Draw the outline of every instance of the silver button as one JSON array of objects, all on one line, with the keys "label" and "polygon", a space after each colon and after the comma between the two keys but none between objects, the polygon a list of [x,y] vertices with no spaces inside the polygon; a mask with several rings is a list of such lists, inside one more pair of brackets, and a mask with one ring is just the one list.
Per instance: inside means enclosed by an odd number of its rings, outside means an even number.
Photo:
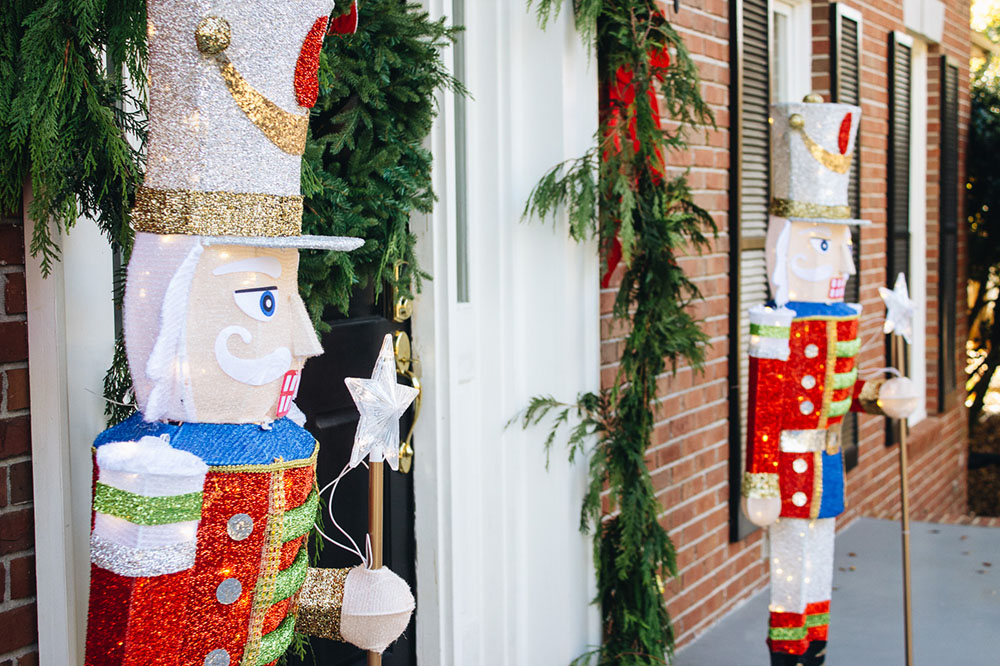
[{"label": "silver button", "polygon": [[805,415],[811,414],[814,410],[814,406],[812,402],[808,400],[804,400],[806,401],[801,402],[799,406],[800,412]]},{"label": "silver button", "polygon": [[204,662],[204,666],[229,666],[230,662],[230,657],[227,651],[223,649],[214,649],[205,656]]},{"label": "silver button", "polygon": [[800,507],[804,506],[807,502],[807,498],[806,494],[800,491],[793,494],[792,498],[792,502],[795,506]]},{"label": "silver button", "polygon": [[804,348],[804,353],[807,358],[815,358],[819,353],[819,349],[817,345],[813,344],[809,344]]},{"label": "silver button", "polygon": [[808,390],[813,389],[816,385],[816,378],[812,375],[806,375],[802,377],[801,382],[802,387]]},{"label": "silver button", "polygon": [[220,583],[217,588],[216,593],[217,600],[222,604],[228,605],[233,603],[238,600],[242,592],[242,585],[240,581],[234,578],[228,578]]},{"label": "silver button", "polygon": [[796,458],[792,464],[793,469],[795,472],[800,474],[805,472],[808,468],[808,464],[806,460],[802,458]]},{"label": "silver button", "polygon": [[241,541],[249,537],[253,530],[254,522],[251,516],[245,513],[240,513],[232,516],[227,523],[227,531],[229,536],[235,541]]}]

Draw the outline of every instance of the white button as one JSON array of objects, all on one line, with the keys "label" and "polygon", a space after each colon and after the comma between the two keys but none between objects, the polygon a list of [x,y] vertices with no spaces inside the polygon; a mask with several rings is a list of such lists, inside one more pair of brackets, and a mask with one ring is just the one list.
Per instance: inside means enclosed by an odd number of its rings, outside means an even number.
[{"label": "white button", "polygon": [[793,469],[795,472],[800,474],[805,472],[808,468],[808,464],[806,460],[802,458],[796,458],[792,464]]},{"label": "white button", "polygon": [[242,585],[239,580],[232,578],[228,578],[220,583],[217,588],[216,593],[217,600],[222,604],[227,605],[231,604],[238,600],[242,592]]},{"label": "white button", "polygon": [[814,406],[812,402],[808,400],[804,400],[806,401],[801,402],[799,406],[800,412],[805,415],[811,414],[814,410]]},{"label": "white button", "polygon": [[805,505],[807,501],[807,498],[806,494],[800,491],[793,494],[792,499],[792,503],[796,506],[801,507]]},{"label": "white button", "polygon": [[815,358],[819,353],[819,349],[817,345],[813,344],[809,344],[804,348],[804,353],[807,358]]},{"label": "white button", "polygon": [[802,387],[808,390],[814,388],[816,385],[816,378],[812,375],[805,375],[801,380]]},{"label": "white button", "polygon": [[204,666],[229,666],[230,662],[230,657],[227,651],[223,649],[214,649],[205,656],[204,662]]},{"label": "white button", "polygon": [[253,530],[254,522],[251,516],[245,513],[240,513],[232,516],[227,523],[227,531],[229,536],[235,541],[241,541],[249,537]]}]

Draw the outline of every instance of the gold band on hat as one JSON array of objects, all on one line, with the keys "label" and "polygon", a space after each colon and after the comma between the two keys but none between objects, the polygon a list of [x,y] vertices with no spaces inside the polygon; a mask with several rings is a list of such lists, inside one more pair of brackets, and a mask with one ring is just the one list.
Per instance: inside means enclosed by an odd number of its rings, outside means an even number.
[{"label": "gold band on hat", "polygon": [[770,214],[780,217],[822,218],[831,219],[851,219],[851,206],[843,205],[833,206],[781,198],[773,198],[770,207]]},{"label": "gold band on hat", "polygon": [[207,192],[191,190],[176,190],[139,187],[132,213],[132,224],[136,231],[160,234],[179,234],[211,236],[270,237],[299,236],[301,232],[303,197],[299,195],[284,196],[256,193],[240,193],[220,191]]}]

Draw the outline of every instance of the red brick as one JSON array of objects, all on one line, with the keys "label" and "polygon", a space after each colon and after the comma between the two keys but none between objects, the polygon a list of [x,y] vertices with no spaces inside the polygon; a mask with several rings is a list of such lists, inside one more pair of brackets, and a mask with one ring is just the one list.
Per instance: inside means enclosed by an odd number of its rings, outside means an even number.
[{"label": "red brick", "polygon": [[5,223],[0,225],[0,265],[19,265],[24,264],[23,226],[20,224],[13,224]]},{"label": "red brick", "polygon": [[6,371],[7,389],[7,410],[10,411],[25,409],[29,406],[29,387],[28,383],[29,379],[27,368],[14,368]]},{"label": "red brick", "polygon": [[10,315],[26,313],[26,295],[25,274],[22,272],[6,273],[5,296],[5,307],[6,313]]},{"label": "red brick", "polygon": [[19,658],[18,662],[18,666],[39,666],[39,656],[37,652],[31,652]]},{"label": "red brick", "polygon": [[0,460],[29,453],[31,448],[30,441],[30,421],[28,415],[6,419],[0,419]]},{"label": "red brick", "polygon": [[17,362],[27,360],[28,354],[27,321],[9,321],[0,323],[0,362]]},{"label": "red brick", "polygon": [[9,500],[12,505],[24,504],[32,501],[33,491],[32,466],[30,461],[25,461],[14,464],[9,467],[10,484],[10,493]]},{"label": "red brick", "polygon": [[[0,465],[0,508],[6,507],[8,502],[7,493],[7,487],[8,469],[5,465]],[[2,594],[0,594],[0,600],[2,600]]]},{"label": "red brick", "polygon": [[0,627],[4,627],[0,634],[0,653],[5,653],[29,646],[37,641],[36,609],[34,604],[29,604],[0,613]]},{"label": "red brick", "polygon": [[[27,509],[0,514],[0,552],[0,556],[30,549],[34,543],[33,510]],[[0,650],[1,653],[9,650]],[[0,626],[4,625],[0,620]]]},{"label": "red brick", "polygon": [[11,599],[23,599],[34,597],[36,593],[36,584],[35,557],[33,555],[15,559],[10,561],[10,575],[11,581],[10,585]]}]

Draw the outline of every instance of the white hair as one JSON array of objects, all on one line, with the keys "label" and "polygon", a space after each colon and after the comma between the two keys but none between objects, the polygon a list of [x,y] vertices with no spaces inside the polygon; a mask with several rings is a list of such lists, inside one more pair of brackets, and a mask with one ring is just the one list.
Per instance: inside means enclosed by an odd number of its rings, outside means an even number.
[{"label": "white hair", "polygon": [[771,216],[768,225],[765,254],[766,260],[766,268],[771,288],[773,298],[777,306],[781,307],[789,301],[789,285],[787,265],[787,259],[791,230],[791,221],[786,218]]},{"label": "white hair", "polygon": [[126,345],[138,404],[146,420],[196,420],[196,413],[192,397],[186,345],[186,329],[190,291],[196,269],[204,247],[199,236],[159,236],[152,234],[138,234],[129,266],[125,305]]}]

